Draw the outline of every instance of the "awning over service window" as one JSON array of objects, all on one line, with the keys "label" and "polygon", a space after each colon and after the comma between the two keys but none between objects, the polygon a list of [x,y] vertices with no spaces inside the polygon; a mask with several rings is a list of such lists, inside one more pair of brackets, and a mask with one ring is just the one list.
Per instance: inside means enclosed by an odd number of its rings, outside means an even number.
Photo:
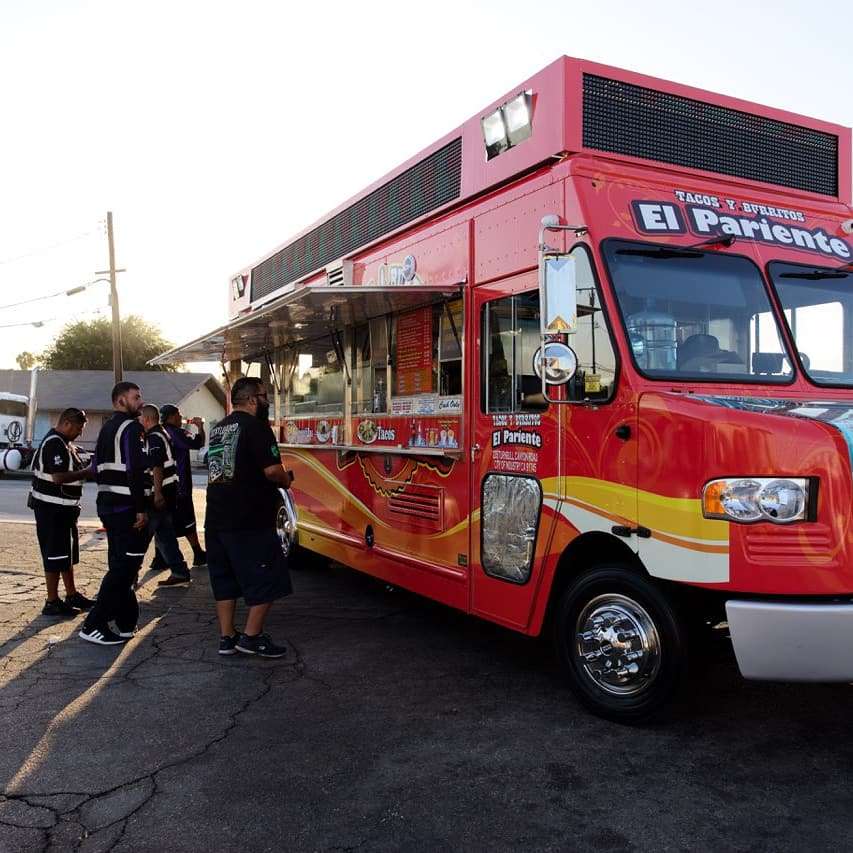
[{"label": "awning over service window", "polygon": [[204,361],[251,361],[262,355],[298,342],[320,337],[332,330],[363,323],[372,318],[388,314],[405,312],[431,303],[457,297],[461,286],[396,285],[392,286],[340,286],[317,285],[299,288],[240,318],[203,336],[155,357],[148,363],[155,365]]}]

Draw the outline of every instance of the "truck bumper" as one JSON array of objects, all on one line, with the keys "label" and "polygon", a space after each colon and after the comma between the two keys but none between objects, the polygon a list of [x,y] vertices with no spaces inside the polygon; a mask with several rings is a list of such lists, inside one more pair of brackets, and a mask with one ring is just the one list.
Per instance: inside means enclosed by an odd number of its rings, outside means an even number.
[{"label": "truck bumper", "polygon": [[746,679],[821,682],[853,682],[853,604],[805,604],[729,600],[726,605],[730,633],[740,672]]}]

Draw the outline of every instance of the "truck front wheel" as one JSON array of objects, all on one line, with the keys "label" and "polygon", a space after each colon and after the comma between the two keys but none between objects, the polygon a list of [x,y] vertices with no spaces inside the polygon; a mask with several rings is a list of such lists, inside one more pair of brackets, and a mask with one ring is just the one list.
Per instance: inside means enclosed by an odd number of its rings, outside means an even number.
[{"label": "truck front wheel", "polygon": [[554,627],[554,642],[561,666],[575,695],[595,714],[619,722],[637,724],[655,714],[671,699],[685,678],[687,657],[686,631],[675,609],[663,593],[642,576],[622,566],[595,568],[577,577],[564,591],[558,603]]}]

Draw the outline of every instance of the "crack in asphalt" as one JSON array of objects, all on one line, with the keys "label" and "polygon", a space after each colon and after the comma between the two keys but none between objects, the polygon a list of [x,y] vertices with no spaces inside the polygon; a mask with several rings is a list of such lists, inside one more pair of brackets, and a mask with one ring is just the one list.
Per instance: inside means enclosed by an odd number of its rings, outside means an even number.
[{"label": "crack in asphalt", "polygon": [[[330,687],[319,679],[306,676],[306,667],[301,654],[292,642],[286,639],[286,643],[294,651],[294,660],[282,666],[266,666],[260,671],[260,683],[252,696],[244,700],[240,706],[226,718],[225,725],[193,752],[176,759],[162,763],[147,772],[108,788],[96,792],[64,791],[6,793],[0,802],[18,802],[32,809],[39,809],[52,814],[53,822],[49,827],[39,827],[24,823],[12,823],[0,817],[0,824],[17,828],[38,829],[43,833],[42,852],[47,853],[52,843],[53,830],[63,821],[74,819],[83,829],[74,849],[79,850],[85,839],[120,824],[122,829],[107,850],[113,851],[123,840],[129,820],[144,808],[159,792],[157,776],[164,771],[188,764],[202,757],[210,750],[227,739],[238,726],[240,718],[268,695],[272,688],[306,678]],[[104,824],[91,828],[87,826],[81,814],[86,806],[146,782],[150,783],[150,791],[129,811]],[[164,636],[150,635],[153,651],[126,671],[109,676],[103,680],[117,683],[132,683],[137,680],[131,677],[140,666],[160,656],[180,660],[176,657],[163,654],[162,644],[184,636],[193,636],[195,632],[184,631]],[[69,796],[81,798],[73,807],[64,809],[53,807],[45,802],[32,802],[42,798]],[[293,678],[282,680],[275,677],[285,669],[293,674]],[[214,670],[216,666],[212,664],[204,673]]]}]

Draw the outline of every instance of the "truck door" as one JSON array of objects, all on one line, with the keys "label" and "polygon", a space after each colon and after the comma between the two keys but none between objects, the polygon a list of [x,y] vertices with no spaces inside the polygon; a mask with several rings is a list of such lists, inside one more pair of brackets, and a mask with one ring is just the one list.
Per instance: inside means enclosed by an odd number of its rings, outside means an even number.
[{"label": "truck door", "polygon": [[552,388],[548,395],[561,402],[545,402],[532,362],[540,341],[538,277],[534,272],[475,289],[472,323],[477,323],[477,362],[469,386],[474,388],[471,481],[472,611],[523,630],[531,622],[541,581],[575,536],[597,532],[620,535],[636,551],[637,485],[637,414],[630,389],[617,389],[615,349],[587,248],[581,245],[572,250],[577,266],[578,330],[568,339],[578,358],[578,372],[567,385]]},{"label": "truck door", "polygon": [[533,365],[539,342],[539,297],[536,271],[474,289],[472,319],[476,341],[470,366],[469,385],[472,389],[471,501],[471,610],[490,619],[522,629],[527,623],[540,573],[540,559],[552,531],[542,506],[553,497],[559,468],[559,406],[545,404]]}]

